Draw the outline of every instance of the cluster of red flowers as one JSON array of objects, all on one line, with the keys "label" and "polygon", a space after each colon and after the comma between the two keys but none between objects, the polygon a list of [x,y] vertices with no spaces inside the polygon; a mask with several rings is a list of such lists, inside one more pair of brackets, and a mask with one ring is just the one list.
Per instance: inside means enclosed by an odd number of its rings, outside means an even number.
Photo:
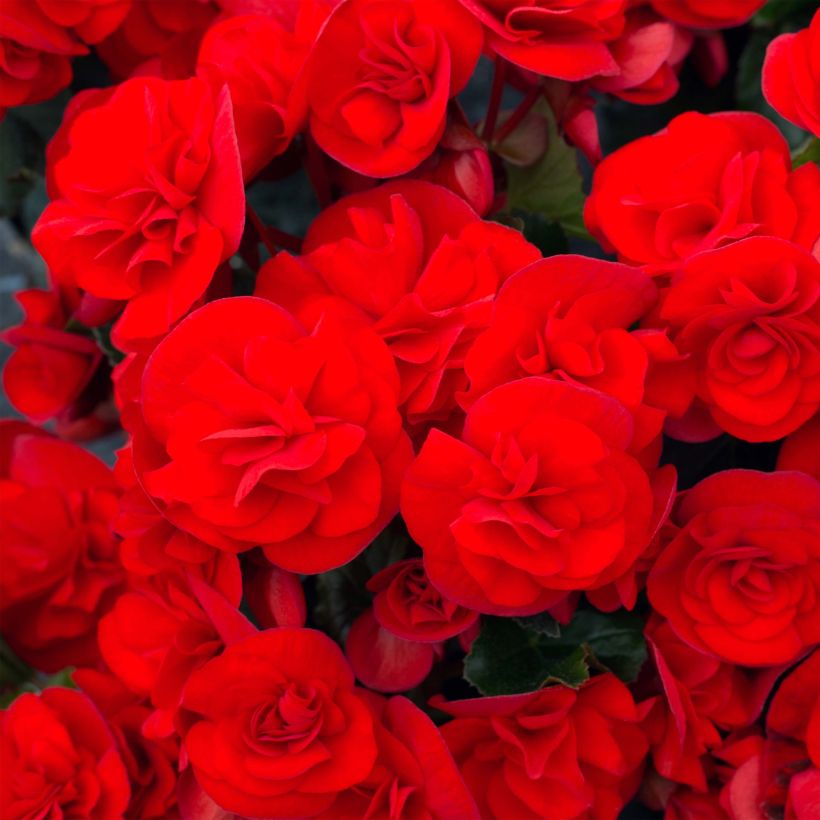
[{"label": "cluster of red flowers", "polygon": [[[593,106],[603,94],[645,105],[674,97],[685,61],[711,84],[727,71],[722,29],[748,22],[764,0],[4,0],[0,5],[0,111],[49,99],[72,82],[72,58],[94,52],[116,81],[73,95],[46,152],[47,203],[31,236],[49,271],[50,288],[18,293],[25,319],[2,335],[13,350],[2,375],[6,394],[26,420],[0,421],[0,611],[4,641],[36,680],[73,667],[71,683],[18,694],[0,714],[0,813],[5,818],[378,818],[610,820],[636,797],[671,820],[817,820],[820,802],[820,167],[796,161],[773,121],[755,113],[687,113],[602,158]],[[502,158],[567,149],[570,142],[594,169],[582,219],[609,259],[547,252],[506,208],[513,200]],[[820,11],[807,28],[771,41],[761,81],[767,98],[783,117],[820,138]],[[246,201],[246,188],[304,168],[322,208],[302,239],[264,222]],[[777,454],[776,468],[708,470],[684,489],[663,442],[694,459],[714,439],[722,447]],[[483,54],[496,63],[487,117],[473,124],[457,102]],[[113,470],[78,444],[117,427],[127,434]],[[504,87],[520,96],[517,109],[501,111]],[[615,656],[638,657],[631,673]],[[527,651],[512,655],[519,632]]]}]

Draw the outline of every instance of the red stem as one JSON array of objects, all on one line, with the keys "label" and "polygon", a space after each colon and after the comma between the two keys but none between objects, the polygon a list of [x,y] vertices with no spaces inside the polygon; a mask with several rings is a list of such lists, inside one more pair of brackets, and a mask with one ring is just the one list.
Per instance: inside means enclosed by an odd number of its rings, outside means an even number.
[{"label": "red stem", "polygon": [[530,88],[530,89],[522,100],[506,121],[502,124],[494,138],[496,144],[502,143],[506,138],[510,136],[526,117],[529,113],[542,94],[543,89],[540,85],[536,85]]},{"label": "red stem", "polygon": [[507,65],[502,58],[496,57],[495,66],[490,97],[482,131],[482,139],[488,143],[492,140],[499,113],[505,82]]},{"label": "red stem", "polygon": [[248,217],[259,238],[271,255],[275,255],[280,248],[296,253],[301,252],[302,239],[292,235],[272,226],[266,226],[252,207],[247,204],[247,211]]},{"label": "red stem", "polygon": [[266,230],[270,239],[280,248],[295,253],[301,253],[303,239],[283,231],[273,226],[267,226]]}]

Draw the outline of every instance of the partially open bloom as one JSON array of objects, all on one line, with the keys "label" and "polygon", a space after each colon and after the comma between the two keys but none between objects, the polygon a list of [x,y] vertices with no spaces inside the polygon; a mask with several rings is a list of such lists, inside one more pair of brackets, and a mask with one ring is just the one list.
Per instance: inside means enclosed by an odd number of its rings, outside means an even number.
[{"label": "partially open bloom", "polygon": [[346,641],[345,650],[354,672],[363,683],[377,691],[392,692],[406,691],[417,685],[427,677],[435,660],[443,655],[444,643],[447,639],[461,635],[477,626],[478,614],[447,599],[431,584],[420,559],[408,559],[388,566],[370,579],[366,587],[374,593],[373,606],[360,615],[351,626]]},{"label": "partially open bloom", "polygon": [[458,635],[473,625],[478,620],[478,614],[448,600],[430,583],[420,559],[409,559],[389,566],[371,578],[367,585],[368,589],[374,593],[373,606],[375,618],[383,627],[394,634],[407,640],[427,642],[438,642]]}]

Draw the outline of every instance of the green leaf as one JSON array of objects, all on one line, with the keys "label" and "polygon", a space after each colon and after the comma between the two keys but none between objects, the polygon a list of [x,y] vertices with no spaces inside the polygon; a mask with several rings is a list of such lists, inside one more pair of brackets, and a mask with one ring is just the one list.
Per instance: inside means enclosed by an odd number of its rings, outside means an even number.
[{"label": "green leaf", "polygon": [[5,708],[21,694],[26,692],[37,693],[49,687],[57,686],[76,688],[71,676],[74,671],[74,667],[68,667],[50,676],[32,669],[15,655],[5,642],[0,637],[0,708]]},{"label": "green leaf", "polygon": [[755,27],[801,28],[807,25],[816,9],[816,0],[769,0],[751,21]]},{"label": "green leaf", "polygon": [[574,616],[569,626],[562,629],[562,634],[558,640],[563,644],[571,646],[581,643],[589,647],[592,659],[626,682],[634,681],[647,658],[642,619],[634,613],[623,611],[611,613],[603,613],[593,610],[579,610]]},{"label": "green leaf", "polygon": [[573,688],[578,688],[589,679],[589,653],[586,646],[579,646],[567,655],[551,662],[549,674],[545,682],[549,684],[554,683],[561,684]]},{"label": "green leaf", "polygon": [[549,683],[559,683],[575,688],[588,680],[590,667],[612,672],[627,683],[635,680],[647,657],[642,620],[632,613],[622,612],[606,614],[591,610],[578,610],[569,626],[561,628],[545,614],[524,618],[506,618],[484,617],[481,632],[474,642],[464,664],[464,677],[484,695],[515,694],[534,691]]},{"label": "green leaf", "polygon": [[584,195],[581,174],[576,150],[567,144],[559,133],[549,106],[544,101],[533,110],[546,121],[548,128],[547,148],[537,161],[524,167],[506,163],[508,182],[508,202],[514,213],[518,209],[542,216],[546,222],[558,223],[567,235],[582,238],[589,238],[583,220]]},{"label": "green leaf", "polygon": [[820,139],[811,135],[804,143],[796,148],[792,153],[793,167],[797,168],[809,162],[820,163]]},{"label": "green leaf", "polygon": [[114,367],[124,359],[125,355],[118,349],[114,345],[111,340],[111,324],[91,328],[91,334],[99,347],[106,356],[111,366]]},{"label": "green leaf", "polygon": [[0,690],[5,691],[9,689],[17,687],[32,677],[35,673],[30,667],[17,657],[4,640],[0,637]]},{"label": "green leaf", "polygon": [[560,254],[567,253],[569,249],[566,234],[558,222],[548,220],[542,213],[533,213],[518,209],[510,211],[499,212],[493,216],[493,220],[514,228],[522,233],[526,239],[538,248],[544,257]]},{"label": "green leaf", "polygon": [[473,643],[464,665],[464,678],[484,695],[516,694],[537,690],[545,684],[550,674],[546,670],[546,660],[539,650],[539,636],[523,627],[513,619],[489,617],[483,619],[480,633]]},{"label": "green leaf", "polygon": [[522,626],[518,619],[487,617],[482,620],[481,632],[474,642],[464,664],[464,678],[484,695],[518,694],[537,690],[549,683],[559,683],[576,688],[588,679],[587,651],[580,646],[568,648],[555,642],[537,631]]},{"label": "green leaf", "polygon": [[547,636],[553,638],[559,638],[561,634],[561,629],[559,623],[548,613],[544,612],[533,616],[519,617],[515,618],[516,622],[525,628]]}]

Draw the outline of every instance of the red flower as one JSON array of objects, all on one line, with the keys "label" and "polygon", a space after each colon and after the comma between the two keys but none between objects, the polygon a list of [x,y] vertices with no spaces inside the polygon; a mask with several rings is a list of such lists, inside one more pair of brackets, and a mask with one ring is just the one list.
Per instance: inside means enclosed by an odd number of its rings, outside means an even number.
[{"label": "red flower", "polygon": [[704,769],[703,754],[720,746],[722,739],[718,729],[728,730],[745,728],[756,720],[782,667],[776,667],[758,672],[737,667],[695,650],[678,638],[667,622],[653,614],[645,633],[657,672],[657,685],[663,694],[654,695],[640,704],[645,729],[656,770],[667,779],[703,790],[707,787],[707,773]]},{"label": "red flower", "polygon": [[254,633],[254,628],[238,610],[241,597],[241,578],[237,557],[224,554],[200,571],[161,572],[144,580],[137,577],[131,578],[131,588],[118,598],[112,610],[99,621],[98,639],[101,655],[116,677],[132,692],[150,701],[153,708],[145,724],[146,732],[154,737],[167,737],[178,728],[178,710],[184,688],[191,673],[220,652],[222,647]]},{"label": "red flower", "polygon": [[[689,259],[680,273],[674,277],[659,309],[660,322],[668,326],[670,337],[681,354],[687,357],[696,397],[707,407],[715,424],[724,431],[747,441],[772,441],[793,432],[816,413],[820,404],[820,264],[810,253],[791,243],[770,237],[754,237]],[[670,392],[684,394],[691,389],[687,379],[679,379]]]},{"label": "red flower", "polygon": [[99,656],[95,638],[97,619],[111,607],[122,583],[123,573],[119,563],[118,544],[111,527],[117,510],[118,490],[114,477],[105,465],[85,450],[54,438],[40,430],[20,422],[0,421],[0,528],[3,571],[0,575],[0,600],[5,638],[20,657],[38,669],[53,673],[68,665],[93,664]]},{"label": "red flower", "polygon": [[462,607],[443,597],[428,579],[421,559],[408,559],[389,566],[372,577],[367,584],[367,589],[374,593],[373,605],[374,615],[379,624],[393,634],[406,640],[426,642],[438,642],[457,636],[474,625],[478,618],[478,613]]},{"label": "red flower", "polygon": [[633,268],[578,256],[556,256],[534,263],[513,276],[500,288],[488,329],[478,337],[466,356],[465,370],[470,382],[469,392],[461,399],[466,407],[492,388],[518,378],[540,375],[593,388],[619,399],[636,417],[640,449],[660,435],[664,414],[644,404],[644,383],[650,359],[640,337],[628,331],[654,304],[657,289],[646,274]]},{"label": "red flower", "polygon": [[136,74],[155,73],[174,79],[183,79],[192,75],[201,37],[217,15],[224,0],[188,0],[172,2],[165,0],[135,0],[127,16],[119,27],[99,44],[97,51],[117,79],[123,79]]},{"label": "red flower", "polygon": [[23,818],[79,817],[100,820],[121,817],[129,803],[130,788],[127,774],[110,731],[99,713],[88,698],[79,692],[62,688],[50,688],[37,695],[26,693],[19,696],[10,707],[0,712],[0,757],[4,763],[0,771],[0,804],[8,820]]},{"label": "red flower", "polygon": [[301,72],[319,29],[334,5],[334,0],[305,0],[297,5],[297,13],[291,21],[267,14],[245,15],[226,18],[211,26],[202,41],[197,58],[197,72],[219,89],[224,83],[228,86],[232,100],[238,142],[245,178],[251,179],[272,159],[286,150],[295,134],[305,125],[306,109]]},{"label": "red flower", "polygon": [[488,47],[498,55],[521,67],[545,76],[574,81],[586,79],[598,75],[615,75],[620,70],[607,45],[618,37],[624,29],[627,0],[579,0],[569,3],[558,0],[460,0],[486,27]]},{"label": "red flower", "polygon": [[6,108],[48,100],[69,84],[72,77],[70,57],[87,53],[87,49],[59,25],[50,20],[33,0],[4,0],[0,9],[0,119]]},{"label": "red flower", "polygon": [[766,741],[763,749],[761,779],[762,803],[766,806],[769,816],[784,816],[790,820],[811,820],[819,804],[820,792],[820,651],[815,651],[782,682],[773,699],[766,718]]},{"label": "red flower", "polygon": [[592,190],[585,207],[586,225],[606,248],[617,252],[622,261],[646,266],[649,273],[658,274],[676,270],[690,255],[754,235],[771,235],[789,239],[811,250],[820,236],[820,170],[810,162],[792,172],[788,145],[775,126],[761,115],[735,112],[707,115],[691,112],[676,117],[658,134],[637,139],[607,157],[595,170]]},{"label": "red flower", "polygon": [[36,3],[44,14],[58,27],[69,29],[83,42],[91,44],[97,43],[112,33],[123,21],[131,9],[134,0],[69,0],[36,0]]},{"label": "red flower", "polygon": [[385,692],[397,692],[409,690],[423,681],[429,673],[435,660],[443,655],[444,643],[449,638],[459,636],[477,626],[478,614],[442,597],[428,579],[421,559],[408,559],[391,565],[372,577],[367,584],[367,589],[375,593],[372,606],[352,624],[344,647],[356,676],[368,687]]},{"label": "red flower", "polygon": [[3,386],[9,400],[16,409],[33,420],[41,422],[60,415],[70,416],[83,413],[76,402],[98,370],[103,358],[102,352],[92,338],[66,331],[67,317],[59,292],[40,290],[25,290],[17,292],[16,297],[25,313],[25,321],[18,326],[5,331],[0,338],[15,349],[3,369]]},{"label": "red flower", "polygon": [[320,34],[307,67],[307,96],[311,133],[321,148],[340,163],[368,176],[391,177],[410,171],[433,152],[444,130],[448,101],[465,87],[479,58],[482,41],[480,26],[453,0],[349,0],[340,4]]},{"label": "red flower", "polygon": [[184,737],[185,749],[199,784],[222,808],[235,813],[257,817],[308,817],[328,809],[339,793],[365,780],[376,759],[373,719],[367,706],[354,689],[353,677],[339,649],[326,635],[313,630],[282,627],[259,633],[233,645],[192,675],[183,695],[190,727]]},{"label": "red flower", "polygon": [[715,29],[740,25],[745,22],[764,5],[766,0],[650,0],[653,7],[658,13],[681,25],[707,29]]},{"label": "red flower", "polygon": [[115,739],[131,783],[132,792],[126,816],[148,820],[159,820],[176,816],[179,739],[171,737],[158,739],[146,737],[143,732],[143,725],[150,717],[152,708],[128,690],[112,675],[90,669],[81,669],[72,674],[74,681],[91,699],[104,716]]},{"label": "red flower", "polygon": [[373,713],[378,756],[372,771],[363,781],[341,793],[331,807],[320,815],[327,820],[343,818],[391,818],[406,817],[457,818],[461,820],[478,820],[478,812],[439,731],[427,715],[402,696],[385,699],[370,695],[366,700]]},{"label": "red flower", "polygon": [[368,329],[343,333],[333,320],[321,321],[312,334],[305,331],[287,311],[262,299],[240,297],[212,302],[188,317],[161,342],[150,358],[142,379],[143,427],[134,433],[134,459],[139,481],[170,523],[221,549],[237,552],[262,544],[270,561],[293,572],[321,572],[348,562],[373,539],[397,512],[399,483],[411,453],[396,407],[398,384],[394,366],[385,346]]},{"label": "red flower", "polygon": [[744,470],[730,470],[710,476],[683,495],[672,519],[681,527],[677,536],[661,551],[648,579],[648,592],[653,608],[666,618],[679,637],[694,648],[729,662],[752,666],[771,666],[791,661],[820,640],[820,516],[820,483],[805,474],[793,472],[763,473]]},{"label": "red flower", "polygon": [[[529,377],[495,388],[474,404],[467,416],[461,441],[433,429],[406,475],[402,491],[402,512],[412,538],[423,548],[425,568],[433,584],[449,599],[481,612],[511,615],[538,613],[562,598],[568,590],[590,589],[609,583],[631,566],[650,541],[659,522],[649,478],[630,452],[634,428],[631,415],[619,402],[599,392],[540,377]],[[656,506],[666,509],[666,498]]]},{"label": "red flower", "polygon": [[795,33],[784,34],[774,39],[768,47],[762,75],[763,91],[768,103],[788,120],[820,137],[820,66],[817,62],[817,55],[820,50],[820,10],[814,16],[809,27]]},{"label": "red flower", "polygon": [[437,696],[430,703],[457,718],[442,727],[442,733],[484,818],[543,818],[547,820],[580,820],[587,817],[614,818],[638,788],[647,744],[638,723],[638,712],[628,688],[610,673],[592,679],[576,691],[559,685],[526,694],[447,702]]},{"label": "red flower", "polygon": [[198,79],[176,82],[146,78],[131,80],[111,90],[100,91],[77,112],[64,135],[66,153],[56,156],[49,187],[53,198],[33,230],[32,238],[58,281],[66,279],[98,298],[125,302],[125,309],[113,330],[118,345],[162,335],[187,312],[207,288],[219,263],[229,257],[239,245],[244,219],[244,192],[227,90],[214,99],[206,82]]},{"label": "red flower", "polygon": [[371,325],[388,345],[395,358],[401,381],[400,401],[406,418],[412,426],[451,418],[456,408],[456,392],[467,388],[462,363],[474,339],[490,320],[493,299],[502,283],[523,266],[538,259],[541,254],[516,231],[494,223],[482,222],[463,200],[443,188],[419,181],[400,181],[347,197],[323,212],[311,225],[304,244],[304,256],[295,258],[281,252],[261,269],[255,292],[285,306],[306,323],[312,323],[332,305],[358,323]]}]

